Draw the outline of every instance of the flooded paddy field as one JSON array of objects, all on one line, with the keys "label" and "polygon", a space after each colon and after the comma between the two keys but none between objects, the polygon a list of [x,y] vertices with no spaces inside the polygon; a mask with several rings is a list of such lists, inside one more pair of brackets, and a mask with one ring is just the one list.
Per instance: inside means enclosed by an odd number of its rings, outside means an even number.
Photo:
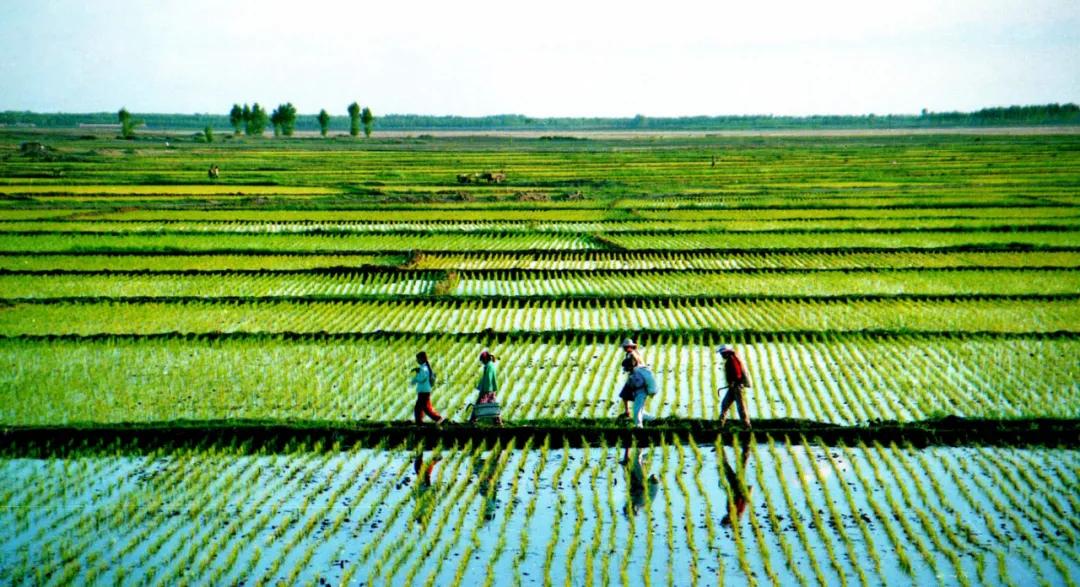
[{"label": "flooded paddy field", "polygon": [[1067,584],[1080,572],[1079,525],[1080,450],[1060,448],[916,447],[873,443],[830,446],[804,439],[725,436],[710,444],[673,434],[655,442],[635,440],[573,449],[536,436],[520,440],[362,446],[294,440],[272,451],[245,444],[209,444],[140,450],[137,443],[113,441],[36,448],[32,459],[10,448],[0,462],[0,526],[8,529],[0,539],[0,580],[8,584],[133,583],[454,585],[461,584],[679,584]]}]

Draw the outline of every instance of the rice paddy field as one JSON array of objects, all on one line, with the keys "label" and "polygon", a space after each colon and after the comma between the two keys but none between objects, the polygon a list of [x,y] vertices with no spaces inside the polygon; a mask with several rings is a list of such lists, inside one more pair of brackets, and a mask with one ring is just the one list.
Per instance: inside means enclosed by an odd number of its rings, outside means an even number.
[{"label": "rice paddy field", "polygon": [[[491,585],[1077,585],[1080,565],[1080,134],[542,139],[503,137],[190,141],[179,136],[120,141],[102,136],[0,132],[0,534],[0,584]],[[636,338],[661,387],[648,408],[660,418],[635,431],[618,421],[621,349],[625,337]],[[720,425],[721,344],[735,345],[754,383],[746,398],[755,429]],[[466,425],[483,347],[498,355],[503,428]],[[413,427],[411,370],[422,349],[439,375],[432,402],[451,422]],[[459,183],[458,174],[505,172],[503,183]],[[19,144],[30,139],[50,146],[27,156]]]}]

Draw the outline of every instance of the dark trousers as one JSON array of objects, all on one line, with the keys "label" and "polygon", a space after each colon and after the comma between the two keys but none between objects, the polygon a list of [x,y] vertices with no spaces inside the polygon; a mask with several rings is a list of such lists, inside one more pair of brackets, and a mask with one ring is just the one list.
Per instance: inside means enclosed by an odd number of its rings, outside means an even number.
[{"label": "dark trousers", "polygon": [[736,404],[737,410],[740,418],[745,422],[749,422],[743,390],[743,386],[739,385],[730,385],[727,392],[722,400],[721,407],[721,418],[726,417],[726,414],[732,403]]},{"label": "dark trousers", "polygon": [[430,399],[431,395],[430,393],[418,393],[414,409],[414,417],[417,424],[422,423],[424,414],[436,421],[440,420],[441,416],[433,409]]}]

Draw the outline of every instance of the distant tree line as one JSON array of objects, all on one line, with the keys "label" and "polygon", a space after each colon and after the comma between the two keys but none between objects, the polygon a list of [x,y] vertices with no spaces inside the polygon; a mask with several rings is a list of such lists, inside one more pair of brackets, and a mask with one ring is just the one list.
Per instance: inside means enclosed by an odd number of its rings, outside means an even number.
[{"label": "distant tree line", "polygon": [[[535,118],[514,114],[474,117],[397,114],[379,117],[379,125],[381,129],[411,131],[438,130],[476,130],[480,129],[553,131],[592,130],[776,130],[850,128],[856,129],[981,127],[986,126],[1080,125],[1080,106],[1068,103],[987,108],[972,112],[932,112],[924,110],[919,114],[881,115],[825,115],[800,117],[763,115],[654,118],[642,115],[626,118]],[[233,128],[234,132],[260,136],[271,123],[281,135],[289,136],[295,131],[319,132],[325,135],[330,132],[348,132],[353,136],[371,134],[375,118],[369,109],[351,103],[343,115],[331,115],[324,110],[317,114],[298,114],[290,102],[274,110],[277,115],[269,114],[259,105],[235,105],[228,115],[200,114],[141,114],[137,122],[152,130],[201,130],[208,126],[221,129]],[[31,125],[43,128],[77,127],[81,124],[117,124],[117,113],[68,114],[70,113],[0,112],[0,126]]]}]

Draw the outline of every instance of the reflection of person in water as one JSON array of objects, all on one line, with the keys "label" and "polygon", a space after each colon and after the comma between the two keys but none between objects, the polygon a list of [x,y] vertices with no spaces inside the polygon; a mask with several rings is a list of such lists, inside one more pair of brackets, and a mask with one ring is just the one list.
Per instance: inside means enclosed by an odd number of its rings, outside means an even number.
[{"label": "reflection of person in water", "polygon": [[479,493],[483,498],[483,513],[485,521],[490,521],[494,519],[498,502],[496,496],[497,482],[493,479],[494,475],[494,470],[497,464],[497,459],[493,456],[486,459],[481,459],[474,462],[473,469],[473,473],[477,478],[479,482]]},{"label": "reflection of person in water", "polygon": [[[645,466],[643,449],[635,447],[632,452],[628,446],[624,451],[621,463],[629,468],[629,500],[627,504],[627,515],[632,516],[637,514],[646,504],[646,493],[650,502],[655,499],[659,486],[659,479],[653,474],[646,479],[647,470]],[[630,452],[634,453],[632,459]]]},{"label": "reflection of person in water", "polygon": [[732,525],[732,512],[737,520],[741,517],[747,508],[753,488],[745,483],[746,468],[750,454],[749,448],[736,446],[735,450],[738,455],[741,449],[738,465],[738,471],[734,470],[728,462],[727,456],[721,447],[724,471],[727,487],[731,493],[731,498],[728,502],[728,514],[723,517],[720,524],[727,526]]},{"label": "reflection of person in water", "polygon": [[412,490],[413,495],[417,502],[414,511],[413,520],[423,526],[427,523],[427,514],[432,508],[434,497],[431,491],[432,484],[431,477],[433,468],[442,458],[438,455],[433,455],[430,460],[425,461],[422,450],[416,454],[413,465],[416,478],[416,482]]}]

